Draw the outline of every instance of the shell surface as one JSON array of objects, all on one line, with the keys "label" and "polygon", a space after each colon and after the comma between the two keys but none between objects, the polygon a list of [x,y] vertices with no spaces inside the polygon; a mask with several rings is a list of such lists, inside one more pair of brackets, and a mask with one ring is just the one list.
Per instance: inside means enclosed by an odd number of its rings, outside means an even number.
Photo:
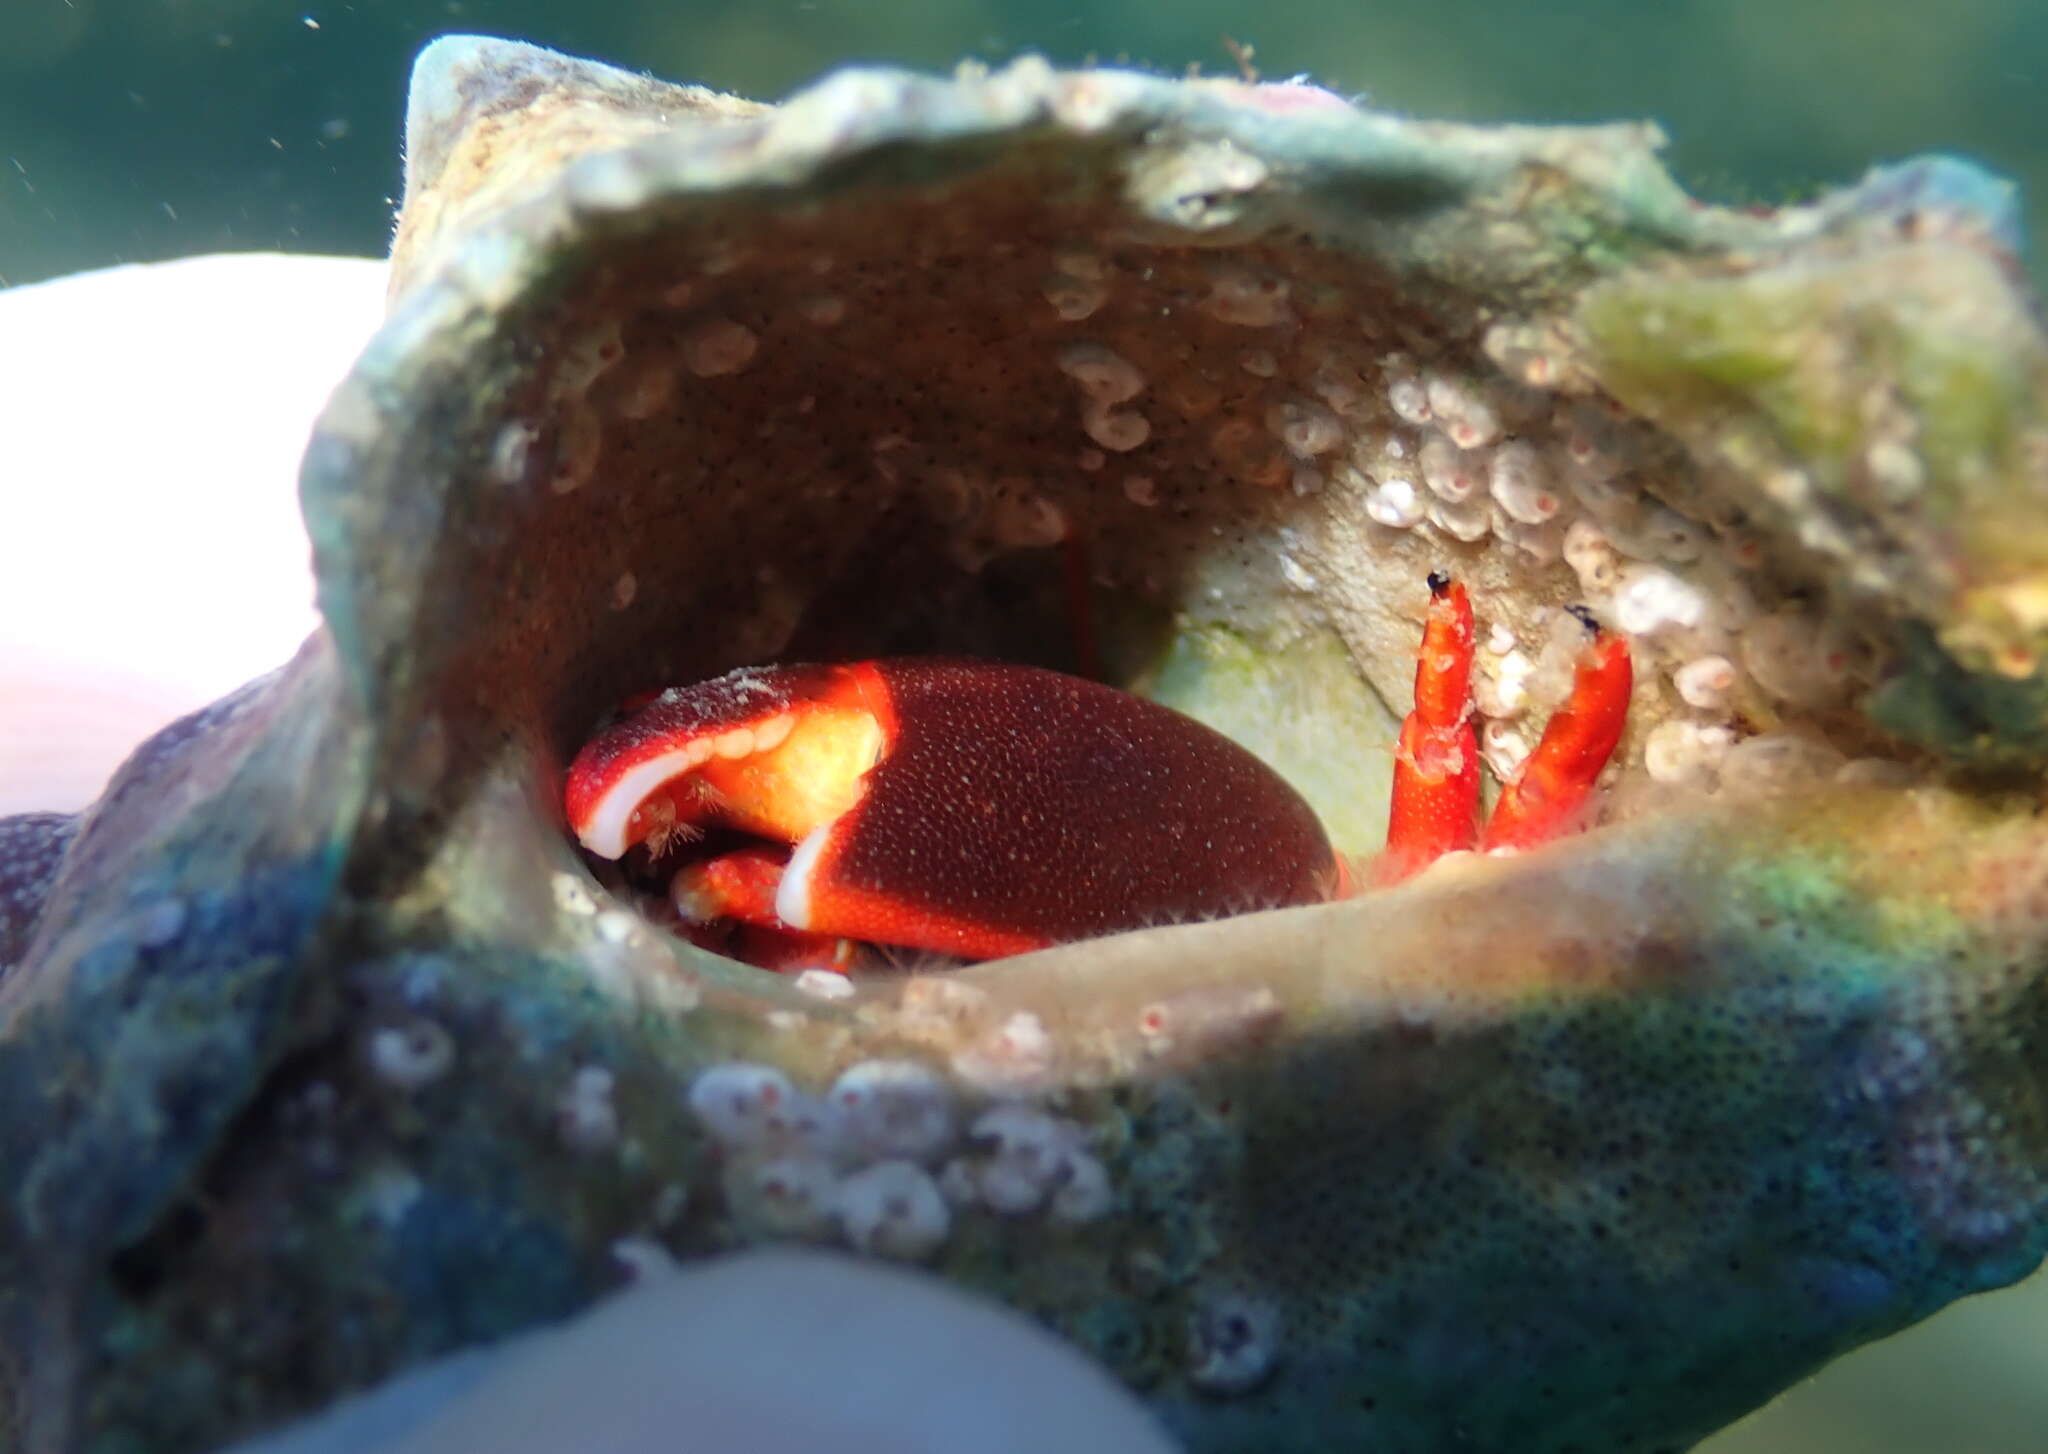
[{"label": "shell surface", "polygon": [[[603,1248],[647,1227],[684,1257],[760,1240],[839,1242],[919,1261],[1051,1324],[1144,1395],[1188,1447],[1681,1448],[1838,1352],[2031,1269],[2046,1245],[2048,851],[2039,828],[2048,354],[1974,172],[1930,162],[1765,218],[1698,207],[1668,182],[1642,128],[1485,130],[1395,121],[1312,90],[1017,66],[947,79],[847,71],[772,110],[497,41],[432,46],[417,68],[390,319],[326,411],[301,475],[326,624],[289,667],[152,740],[87,817],[0,823],[0,1078],[15,1109],[0,1126],[0,1311],[10,1415],[42,1447],[201,1449],[442,1352],[563,1314],[604,1287]],[[1067,529],[1086,536],[1111,675],[1228,730],[1285,772],[1350,849],[1369,848],[1431,568],[1452,563],[1482,614],[1482,752],[1512,765],[1521,721],[1553,707],[1561,608],[1588,601],[1628,631],[1643,667],[1606,827],[1537,855],[1457,863],[1356,901],[1127,934],[944,975],[788,985],[669,939],[578,857],[554,807],[565,761],[612,701],[755,662],[955,650],[1059,665]]]}]

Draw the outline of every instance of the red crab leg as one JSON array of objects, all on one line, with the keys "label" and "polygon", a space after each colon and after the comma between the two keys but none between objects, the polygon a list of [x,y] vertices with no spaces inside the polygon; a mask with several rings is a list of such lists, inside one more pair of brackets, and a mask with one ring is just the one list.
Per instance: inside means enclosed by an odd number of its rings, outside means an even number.
[{"label": "red crab leg", "polygon": [[1404,721],[1397,747],[1386,849],[1374,866],[1374,879],[1383,886],[1408,878],[1448,852],[1474,848],[1479,790],[1479,760],[1476,737],[1470,718],[1469,685],[1474,642],[1473,616],[1466,590],[1443,572],[1432,572],[1428,579],[1431,595],[1416,674],[1414,708]]},{"label": "red crab leg", "polygon": [[1503,790],[1480,843],[1482,851],[1510,851],[1539,845],[1570,829],[1625,729],[1632,686],[1632,666],[1625,639],[1586,620],[1595,634],[1578,658],[1570,698],[1553,716],[1516,778]]},{"label": "red crab leg", "polygon": [[683,919],[700,925],[727,918],[773,927],[780,922],[774,912],[775,895],[788,857],[787,851],[749,847],[686,865],[675,874],[671,889],[672,900]]},{"label": "red crab leg", "polygon": [[792,928],[775,912],[776,895],[789,856],[786,849],[750,846],[687,865],[676,872],[671,885],[672,902],[685,922],[701,927],[732,921],[744,927],[745,960],[764,968],[784,970],[815,967],[844,970],[852,961],[853,943],[843,937]]}]

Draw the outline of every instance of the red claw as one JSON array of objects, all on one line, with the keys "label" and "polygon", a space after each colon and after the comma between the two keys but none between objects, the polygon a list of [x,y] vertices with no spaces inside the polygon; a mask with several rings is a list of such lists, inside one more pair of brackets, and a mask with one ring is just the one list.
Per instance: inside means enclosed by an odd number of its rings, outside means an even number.
[{"label": "red claw", "polygon": [[659,850],[676,837],[720,827],[795,846],[785,862],[758,848],[685,866],[675,888],[686,917],[714,918],[805,937],[799,953],[812,956],[833,940],[856,940],[979,960],[1132,928],[1329,898],[1343,871],[1311,809],[1277,775],[1232,741],[1171,710],[1076,677],[993,662],[903,660],[745,670],[697,687],[667,693],[587,744],[570,769],[565,796],[570,825],[590,851],[614,859],[642,841]]}]

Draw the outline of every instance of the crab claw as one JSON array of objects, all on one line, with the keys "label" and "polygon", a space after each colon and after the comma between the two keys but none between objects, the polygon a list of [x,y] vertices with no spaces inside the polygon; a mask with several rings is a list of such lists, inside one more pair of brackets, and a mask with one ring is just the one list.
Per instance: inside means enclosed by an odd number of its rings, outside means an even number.
[{"label": "crab claw", "polygon": [[981,960],[1136,927],[1328,899],[1344,872],[1311,809],[1284,781],[1234,742],[1169,709],[1073,676],[994,662],[904,660],[746,670],[661,697],[588,743],[570,769],[565,800],[571,826],[590,852],[618,858],[637,842],[716,825],[794,846],[773,882],[772,914],[763,862],[685,868],[685,907],[764,926]]}]

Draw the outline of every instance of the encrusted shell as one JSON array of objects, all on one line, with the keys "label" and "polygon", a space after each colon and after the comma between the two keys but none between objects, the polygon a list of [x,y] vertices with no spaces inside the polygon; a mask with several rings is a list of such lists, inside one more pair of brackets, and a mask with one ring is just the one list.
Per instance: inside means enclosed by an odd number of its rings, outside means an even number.
[{"label": "encrusted shell", "polygon": [[[946,79],[849,70],[772,109],[496,41],[435,44],[417,72],[390,319],[325,412],[301,480],[327,624],[288,668],[147,745],[88,819],[1,824],[0,1161],[13,1174],[0,1213],[0,1404],[44,1446],[207,1448],[428,1355],[559,1316],[596,1295],[612,1240],[649,1234],[682,1257],[775,1237],[918,1259],[1057,1328],[1131,1383],[1191,1448],[1679,1446],[1736,1416],[1832,1354],[2030,1267],[2045,1243],[2048,858],[2035,820],[2048,618],[2048,354],[1976,172],[1921,162],[1815,204],[1757,217],[1695,205],[1656,166],[1647,127],[1488,130],[1397,121],[1314,90],[1018,65]],[[623,695],[771,659],[951,650],[1071,664],[1069,540],[1081,541],[1108,674],[1231,730],[1291,777],[1353,852],[1371,849],[1431,568],[1466,579],[1483,623],[1477,687],[1489,760],[1510,769],[1569,676],[1571,605],[1587,603],[1632,634],[1640,685],[1604,828],[1538,854],[1447,863],[1403,888],[1324,907],[1157,929],[960,971],[796,987],[681,944],[574,851],[555,809],[561,763]]]}]

